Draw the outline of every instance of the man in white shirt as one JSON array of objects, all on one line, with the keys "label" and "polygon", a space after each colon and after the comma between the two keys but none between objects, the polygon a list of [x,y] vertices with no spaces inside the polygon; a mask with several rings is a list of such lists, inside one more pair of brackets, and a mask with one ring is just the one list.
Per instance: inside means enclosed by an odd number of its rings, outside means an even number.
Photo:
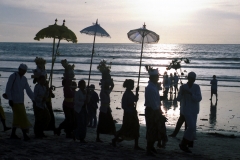
[{"label": "man in white shirt", "polygon": [[177,100],[182,102],[179,104],[181,105],[180,110],[180,112],[184,117],[187,124],[187,128],[185,132],[182,140],[180,144],[179,145],[180,149],[186,152],[191,153],[191,152],[188,147],[189,144],[193,145],[193,141],[195,138],[196,134],[196,130],[197,116],[199,112],[199,103],[202,99],[201,92],[199,85],[195,84],[194,83],[196,78],[196,74],[194,72],[190,72],[188,75],[188,82],[180,87],[177,99]]},{"label": "man in white shirt", "polygon": [[148,85],[145,89],[145,107],[146,105],[145,112],[146,127],[147,131],[146,133],[147,145],[147,155],[154,156],[154,153],[157,153],[154,147],[154,143],[157,141],[159,142],[158,145],[160,147],[165,147],[166,141],[167,143],[166,129],[165,125],[166,119],[162,114],[162,112],[160,108],[160,104],[159,83],[158,85],[159,76],[158,69],[154,69],[150,68],[149,70],[148,68],[149,77],[150,81],[149,79]]},{"label": "man in white shirt", "polygon": [[26,90],[27,94],[32,101],[34,101],[34,95],[29,85],[26,77],[24,76],[27,70],[27,65],[21,63],[18,69],[18,72],[13,73],[9,78],[6,87],[6,93],[9,101],[9,105],[12,107],[13,113],[13,122],[12,127],[13,125],[12,132],[10,138],[15,139],[19,139],[17,135],[16,134],[16,128],[18,128],[22,129],[24,140],[29,140],[29,138],[27,135],[27,133],[31,125],[27,117],[25,108],[24,103],[24,89]]}]

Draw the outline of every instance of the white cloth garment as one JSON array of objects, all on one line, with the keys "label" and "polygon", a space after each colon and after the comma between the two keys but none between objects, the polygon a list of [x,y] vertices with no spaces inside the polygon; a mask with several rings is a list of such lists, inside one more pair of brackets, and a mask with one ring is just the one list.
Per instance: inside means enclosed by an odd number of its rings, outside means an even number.
[{"label": "white cloth garment", "polygon": [[110,94],[112,90],[107,90],[101,89],[100,96],[101,103],[99,104],[101,104],[100,107],[100,111],[104,113],[107,113],[107,110],[110,109],[110,113],[112,111],[110,107]]},{"label": "white cloth garment", "polygon": [[145,104],[143,104],[147,107],[151,107],[154,110],[159,110],[160,108],[160,97],[159,90],[157,85],[150,81],[149,80],[148,85],[145,89]]},{"label": "white cloth garment", "polygon": [[[180,87],[179,92],[177,98],[178,101],[182,101],[181,102],[180,112],[184,115],[194,114],[198,114],[199,112],[199,107],[200,107],[199,103],[202,99],[201,91],[199,85],[195,84],[194,83],[190,89],[188,85],[189,84],[185,84]],[[185,90],[188,91],[192,93],[192,95],[188,94],[183,94],[184,89]]]},{"label": "white cloth garment", "polygon": [[[75,92],[74,101],[74,110],[78,113],[80,113],[81,110],[87,97],[86,98],[86,94],[84,94],[81,90],[80,88],[79,90]],[[88,96],[88,101],[89,103],[90,96]]]},{"label": "white cloth garment", "polygon": [[46,87],[39,84],[37,84],[36,86],[35,84],[34,91],[34,96],[35,102],[37,107],[44,109],[46,106],[46,101],[43,101],[44,98],[48,97],[48,94],[46,90]]},{"label": "white cloth garment", "polygon": [[[13,101],[13,103],[24,103],[24,89],[25,89],[27,94],[32,101],[34,101],[34,95],[30,87],[29,86],[27,79],[25,76],[20,77],[19,73],[17,72],[12,74],[11,74],[9,78],[6,86],[6,90],[5,91],[8,97],[8,99]],[[15,78],[15,82],[14,80]]]}]

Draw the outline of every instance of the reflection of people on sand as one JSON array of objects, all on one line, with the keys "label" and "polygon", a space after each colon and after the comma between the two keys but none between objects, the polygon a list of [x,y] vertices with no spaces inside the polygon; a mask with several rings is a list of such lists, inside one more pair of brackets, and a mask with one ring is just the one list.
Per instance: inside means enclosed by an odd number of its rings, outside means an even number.
[{"label": "reflection of people on sand", "polygon": [[196,133],[196,128],[197,118],[199,111],[199,103],[202,99],[201,92],[199,85],[195,84],[194,83],[196,78],[196,74],[194,72],[190,72],[188,75],[188,82],[180,87],[177,99],[180,101],[181,101],[180,113],[184,115],[185,120],[188,126],[184,134],[182,141],[179,145],[180,149],[186,152],[192,153],[191,152],[188,147],[190,145],[192,148],[193,146],[193,140],[195,139]]},{"label": "reflection of people on sand", "polygon": [[211,124],[214,126],[216,125],[216,119],[217,117],[216,118],[217,114],[216,116],[217,108],[217,100],[214,105],[212,101],[211,102],[210,107],[209,122]]},{"label": "reflection of people on sand", "polygon": [[216,75],[213,75],[213,79],[210,81],[211,87],[211,96],[210,100],[212,100],[212,97],[214,93],[216,96],[216,102],[218,100],[217,87],[218,82],[216,78]]}]

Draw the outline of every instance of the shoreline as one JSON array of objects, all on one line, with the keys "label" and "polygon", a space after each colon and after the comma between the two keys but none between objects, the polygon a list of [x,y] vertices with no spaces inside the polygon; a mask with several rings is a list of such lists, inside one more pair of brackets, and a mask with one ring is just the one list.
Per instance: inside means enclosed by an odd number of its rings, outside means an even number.
[{"label": "shoreline", "polygon": [[[0,160],[10,159],[40,159],[152,159],[153,157],[146,156],[146,151],[136,151],[133,149],[134,141],[124,141],[117,144],[117,147],[113,147],[110,143],[114,135],[99,135],[104,142],[105,143],[99,143],[95,142],[96,136],[96,129],[92,128],[87,128],[87,134],[86,138],[87,144],[82,144],[78,142],[75,142],[71,139],[65,139],[65,133],[62,131],[60,136],[53,135],[53,131],[44,131],[48,138],[40,139],[34,139],[33,128],[30,128],[29,136],[31,140],[27,142],[20,140],[13,140],[9,139],[11,131],[0,132]],[[197,130],[197,139],[194,144],[193,152],[191,155],[180,150],[178,146],[183,136],[183,130],[180,130],[176,138],[169,137],[169,139],[165,149],[156,148],[158,152],[155,158],[168,159],[236,159],[240,158],[239,147],[240,140],[239,136],[231,137],[227,135],[215,134],[208,134]],[[146,145],[145,134],[146,130],[145,126],[141,125],[140,130],[139,146],[145,149]],[[12,113],[5,112],[7,126],[11,126],[12,118]],[[34,116],[30,114],[27,114],[32,126],[34,123]],[[57,127],[62,122],[63,118],[55,117]],[[167,135],[171,134],[173,128],[167,126]],[[17,135],[22,138],[22,134],[19,128],[17,131]],[[117,131],[120,128],[121,124],[116,124]],[[3,131],[2,125],[0,125],[0,131]]]}]

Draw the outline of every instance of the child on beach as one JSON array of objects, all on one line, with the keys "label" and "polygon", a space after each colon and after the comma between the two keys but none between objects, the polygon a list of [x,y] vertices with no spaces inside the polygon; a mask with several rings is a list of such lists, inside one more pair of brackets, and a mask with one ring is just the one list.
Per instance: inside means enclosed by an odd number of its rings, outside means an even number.
[{"label": "child on beach", "polygon": [[40,75],[37,81],[38,82],[35,86],[34,91],[35,102],[33,106],[35,119],[34,132],[36,138],[41,138],[45,137],[44,132],[43,132],[48,126],[51,119],[51,117],[48,109],[46,105],[46,100],[48,96],[48,93],[45,86],[46,80],[44,75]]},{"label": "child on beach", "polygon": [[116,146],[116,142],[119,137],[120,137],[124,140],[135,140],[135,144],[134,149],[139,150],[144,150],[138,146],[139,132],[140,126],[136,108],[135,103],[136,102],[138,101],[138,95],[139,87],[136,88],[136,95],[134,95],[134,93],[132,91],[134,87],[134,81],[131,79],[126,79],[123,84],[123,87],[126,88],[122,98],[122,107],[124,111],[123,119],[123,123],[121,128],[118,132],[117,130],[116,136],[112,141],[114,146]]},{"label": "child on beach", "polygon": [[91,127],[96,128],[97,124],[97,118],[96,113],[98,106],[99,101],[99,97],[97,93],[94,91],[95,87],[95,85],[91,84],[90,87],[90,94],[91,98],[90,101],[87,106],[88,108],[89,123],[88,127]]}]

